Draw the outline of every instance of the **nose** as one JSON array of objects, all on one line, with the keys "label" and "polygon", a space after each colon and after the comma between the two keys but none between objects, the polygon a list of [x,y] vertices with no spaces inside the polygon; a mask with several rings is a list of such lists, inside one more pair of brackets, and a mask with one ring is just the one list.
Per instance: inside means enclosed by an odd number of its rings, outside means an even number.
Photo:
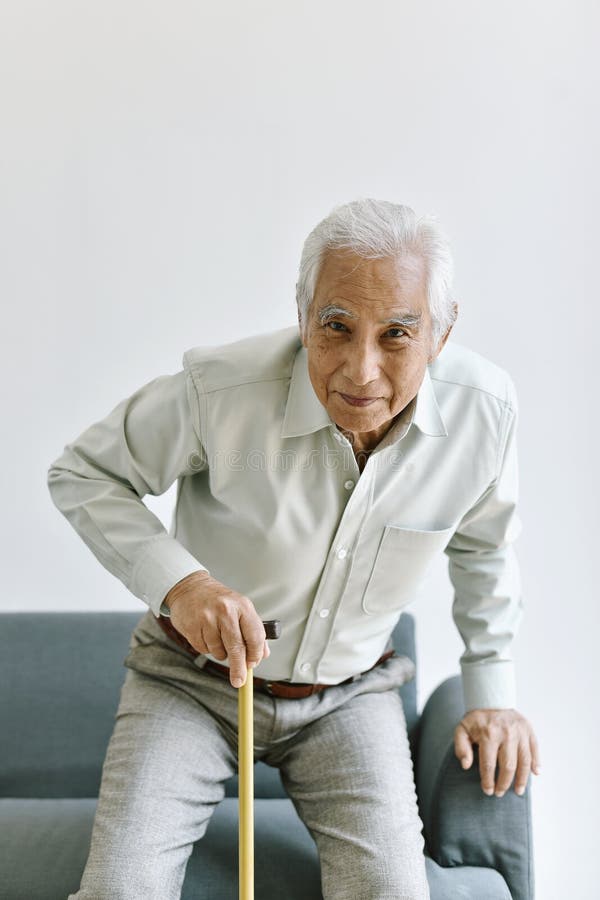
[{"label": "nose", "polygon": [[362,388],[378,379],[380,374],[380,351],[378,346],[367,339],[354,342],[348,346],[343,371],[344,376],[357,387]]}]

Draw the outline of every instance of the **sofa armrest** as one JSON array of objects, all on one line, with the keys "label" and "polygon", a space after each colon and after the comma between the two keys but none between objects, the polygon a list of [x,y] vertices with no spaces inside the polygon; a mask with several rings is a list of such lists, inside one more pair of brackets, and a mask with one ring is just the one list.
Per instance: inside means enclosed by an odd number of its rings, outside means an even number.
[{"label": "sofa armrest", "polygon": [[454,729],[465,713],[461,678],[459,674],[442,682],[428,699],[420,719],[415,777],[421,817],[429,853],[438,864],[445,867],[467,865],[493,868],[502,874],[514,900],[534,900],[534,883],[530,780],[523,795],[519,797],[514,793],[514,782],[502,798],[486,795],[482,792],[479,769],[478,746],[473,745],[474,759],[469,770],[463,770],[454,752]]}]

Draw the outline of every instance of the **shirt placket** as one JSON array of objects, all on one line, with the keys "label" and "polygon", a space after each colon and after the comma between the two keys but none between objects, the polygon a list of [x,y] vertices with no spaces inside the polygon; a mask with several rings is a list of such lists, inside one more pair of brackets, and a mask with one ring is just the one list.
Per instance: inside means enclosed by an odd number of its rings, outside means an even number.
[{"label": "shirt placket", "polygon": [[357,546],[357,538],[369,507],[376,460],[369,458],[361,474],[349,440],[338,432],[333,431],[334,447],[337,451],[336,458],[340,460],[340,490],[345,493],[351,491],[330,549],[294,664],[292,681],[309,681],[315,683],[319,682],[319,667],[330,641],[339,607]]}]

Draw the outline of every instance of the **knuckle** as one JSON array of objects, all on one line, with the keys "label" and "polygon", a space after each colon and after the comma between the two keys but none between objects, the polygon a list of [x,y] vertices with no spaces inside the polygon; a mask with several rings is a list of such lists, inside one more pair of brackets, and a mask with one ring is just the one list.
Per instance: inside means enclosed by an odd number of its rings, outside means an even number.
[{"label": "knuckle", "polygon": [[214,605],[215,613],[219,619],[222,619],[230,617],[232,613],[232,606],[231,597],[225,594],[220,594],[215,598]]},{"label": "knuckle", "polygon": [[490,723],[485,725],[482,729],[482,734],[484,738],[490,740],[494,740],[498,736],[499,732],[499,728],[497,724],[493,723]]},{"label": "knuckle", "polygon": [[221,629],[225,628],[229,630],[239,630],[239,616],[235,604],[229,603],[225,603],[219,608],[218,618],[219,626]]}]

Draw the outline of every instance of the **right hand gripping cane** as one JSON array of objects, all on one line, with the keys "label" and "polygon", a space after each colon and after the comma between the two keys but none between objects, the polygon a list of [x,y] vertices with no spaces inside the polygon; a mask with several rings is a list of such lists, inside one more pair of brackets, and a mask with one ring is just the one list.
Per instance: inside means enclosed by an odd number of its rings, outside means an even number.
[{"label": "right hand gripping cane", "polygon": [[[239,900],[254,900],[254,779],[253,700],[253,670],[248,668],[246,681],[238,691],[238,735],[239,813]],[[277,620],[263,622],[267,639],[277,639],[281,633],[281,623]]]}]

